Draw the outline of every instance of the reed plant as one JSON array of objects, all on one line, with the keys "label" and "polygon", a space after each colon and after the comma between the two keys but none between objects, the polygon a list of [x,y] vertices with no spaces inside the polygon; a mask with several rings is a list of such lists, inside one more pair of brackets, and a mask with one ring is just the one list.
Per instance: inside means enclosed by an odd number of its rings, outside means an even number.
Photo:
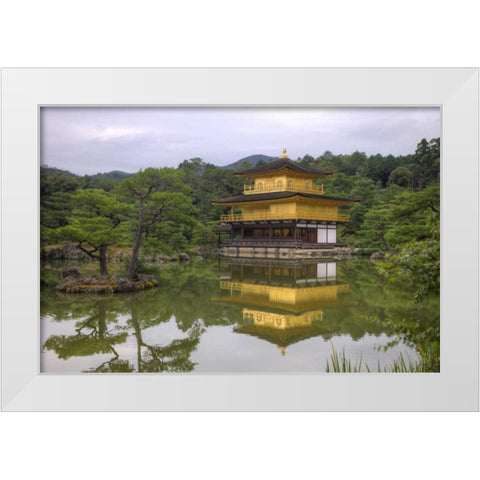
[{"label": "reed plant", "polygon": [[[438,371],[439,370],[432,369],[431,352],[424,352],[424,354],[415,359],[407,357],[400,353],[399,357],[390,364],[384,365],[383,370],[378,362],[376,372],[395,373],[414,373]],[[344,348],[340,355],[331,341],[332,352],[330,358],[326,364],[326,373],[361,373],[363,368],[365,372],[372,373],[372,370],[368,364],[364,362],[362,356],[357,360],[353,361],[347,357]]]}]

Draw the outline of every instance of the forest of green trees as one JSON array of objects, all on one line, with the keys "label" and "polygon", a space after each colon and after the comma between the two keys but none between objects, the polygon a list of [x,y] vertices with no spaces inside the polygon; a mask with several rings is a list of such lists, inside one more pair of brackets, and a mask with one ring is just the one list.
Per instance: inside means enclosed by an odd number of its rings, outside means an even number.
[{"label": "forest of green trees", "polygon": [[[97,261],[101,274],[108,274],[108,251],[114,247],[131,248],[128,276],[135,274],[141,254],[155,251],[169,254],[215,247],[216,239],[213,230],[226,208],[212,205],[211,200],[241,194],[245,181],[234,176],[235,170],[217,167],[198,158],[182,161],[177,168],[147,168],[132,175],[121,172],[81,176],[46,166],[41,167],[40,197],[41,239],[42,246],[72,242]],[[440,155],[440,139],[436,138],[429,141],[421,139],[414,154],[403,156],[366,155],[358,151],[348,155],[336,155],[327,151],[317,157],[306,155],[296,161],[309,166],[334,173],[330,178],[320,180],[325,186],[326,195],[357,199],[358,203],[349,209],[351,221],[339,227],[339,241],[366,254],[379,250],[387,256],[377,269],[388,278],[405,280],[418,285],[417,294],[419,299],[427,295],[439,293]],[[238,163],[234,167],[241,169],[251,166]]]}]

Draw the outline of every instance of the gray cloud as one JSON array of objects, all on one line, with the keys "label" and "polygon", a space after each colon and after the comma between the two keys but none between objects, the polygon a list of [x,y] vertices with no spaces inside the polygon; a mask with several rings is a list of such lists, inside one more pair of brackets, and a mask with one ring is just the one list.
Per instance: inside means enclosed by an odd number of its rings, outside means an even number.
[{"label": "gray cloud", "polygon": [[147,167],[175,167],[185,159],[196,157],[217,165],[225,165],[249,155],[259,153],[275,156],[286,146],[292,159],[306,155],[318,156],[328,149],[336,154],[349,154],[356,150],[371,154],[397,155],[413,153],[418,142],[423,138],[429,139],[440,136],[440,108],[205,108],[82,108],[47,107],[41,110],[41,163],[81,174],[91,174],[116,170],[134,172]]}]

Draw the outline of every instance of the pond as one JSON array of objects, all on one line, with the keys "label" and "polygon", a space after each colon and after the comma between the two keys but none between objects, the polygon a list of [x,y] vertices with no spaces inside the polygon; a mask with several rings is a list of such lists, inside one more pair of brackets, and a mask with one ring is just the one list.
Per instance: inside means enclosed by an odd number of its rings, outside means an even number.
[{"label": "pond", "polygon": [[[439,317],[439,298],[434,298],[421,304],[414,303],[412,290],[403,285],[392,285],[377,275],[373,263],[367,259],[312,261],[212,259],[201,262],[160,266],[151,271],[160,285],[148,291],[126,294],[90,296],[58,293],[51,287],[43,287],[41,293],[41,373],[58,373],[317,373],[337,371],[390,372],[402,364],[405,371],[416,371],[424,352],[438,345]],[[434,363],[422,367],[422,371],[436,371],[440,367]]]}]

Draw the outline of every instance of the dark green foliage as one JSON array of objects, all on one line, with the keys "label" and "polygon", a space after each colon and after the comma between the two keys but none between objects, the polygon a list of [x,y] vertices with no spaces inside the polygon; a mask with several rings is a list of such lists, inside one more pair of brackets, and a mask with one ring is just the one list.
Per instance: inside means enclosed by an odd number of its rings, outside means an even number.
[{"label": "dark green foliage", "polygon": [[199,253],[208,253],[211,248],[217,244],[217,237],[213,231],[213,229],[217,224],[217,222],[211,222],[206,225],[204,225],[198,222],[194,231],[192,240],[194,245],[198,245],[199,249]]},{"label": "dark green foliage", "polygon": [[50,243],[54,243],[54,239],[51,232],[56,228],[68,225],[72,209],[71,202],[71,196],[77,189],[82,188],[84,184],[83,179],[66,171],[46,166],[41,166],[40,171],[40,218],[41,230],[40,235],[42,244]]},{"label": "dark green foliage", "polygon": [[352,189],[355,181],[354,177],[350,177],[340,172],[335,174],[330,177],[316,182],[324,184],[326,193],[331,196],[341,196],[345,197],[350,195]]},{"label": "dark green foliage", "polygon": [[50,232],[50,236],[60,241],[72,241],[76,243],[77,247],[93,258],[99,261],[101,274],[105,276],[108,272],[107,267],[107,247],[114,244],[129,233],[126,223],[130,210],[129,205],[120,202],[114,197],[101,190],[91,189],[78,191],[70,197],[70,204],[71,210],[68,224],[57,228]]},{"label": "dark green foliage", "polygon": [[191,188],[191,193],[192,203],[196,210],[194,217],[203,223],[214,221],[218,222],[220,215],[225,212],[225,207],[220,207],[212,205],[213,200],[237,195],[242,193],[245,181],[234,175],[233,171],[223,168],[219,168],[204,162],[198,158],[186,160],[179,165],[179,169],[184,172],[183,182]]},{"label": "dark green foliage", "polygon": [[107,191],[111,190],[122,181],[132,176],[133,174],[128,173],[120,171],[113,171],[106,173],[98,173],[95,175],[89,176],[85,176],[85,185],[89,188],[94,188],[101,189]]},{"label": "dark green foliage", "polygon": [[368,210],[364,217],[364,220],[358,238],[358,244],[362,247],[377,250],[389,251],[391,247],[386,238],[387,235],[392,226],[392,218],[391,211],[386,205],[379,204]]},{"label": "dark green foliage", "polygon": [[83,187],[84,183],[84,179],[67,171],[62,170],[45,166],[41,166],[40,171],[40,198],[41,202],[45,202],[50,196],[56,192],[72,192],[79,188]]},{"label": "dark green foliage", "polygon": [[[355,152],[350,155],[335,155],[328,150],[315,159],[310,155],[306,155],[298,162],[311,167],[326,171],[342,173],[350,177],[360,176],[371,179],[374,183],[379,183],[383,189],[390,183],[396,183],[405,187],[412,187],[417,190],[421,190],[428,185],[439,181],[440,155],[440,141],[438,137],[429,141],[423,138],[418,145],[414,155],[398,156],[389,155],[385,156],[378,154],[367,157],[363,152]],[[391,179],[390,177],[395,170],[396,172]],[[397,171],[398,167],[404,167]],[[409,179],[411,183],[406,183]]]},{"label": "dark green foliage", "polygon": [[144,240],[149,234],[154,235],[157,225],[168,220],[176,221],[182,227],[186,218],[184,212],[191,207],[191,199],[185,195],[190,193],[190,189],[182,182],[183,171],[170,168],[158,169],[148,168],[139,172],[132,177],[122,182],[117,191],[119,195],[123,195],[134,204],[135,218],[133,222],[134,232],[134,240],[131,259],[127,274],[129,278],[133,278],[137,273],[137,267],[140,249]]},{"label": "dark green foliage", "polygon": [[413,175],[413,187],[418,190],[421,190],[430,184],[439,182],[440,178],[440,138],[430,140],[428,143],[426,139],[422,139],[418,145],[415,153],[413,163],[410,168],[411,168]]},{"label": "dark green foliage", "polygon": [[342,227],[345,234],[355,234],[361,229],[366,214],[369,210],[378,201],[375,196],[378,189],[378,186],[371,179],[359,177],[361,178],[354,178],[352,185],[348,194],[348,198],[356,200],[359,202],[350,209],[350,221]]},{"label": "dark green foliage", "polygon": [[[432,220],[439,222],[439,208],[440,198],[438,185],[432,185],[419,192],[413,192],[396,187],[390,194],[391,187],[384,191],[382,195],[377,195],[377,204],[368,209],[361,226],[357,231],[358,237],[358,243],[360,247],[389,251],[393,248],[397,249],[403,244],[407,242],[424,240],[432,237],[432,231],[430,225]],[[352,215],[363,206],[359,205],[352,209]]]},{"label": "dark green foliage", "polygon": [[53,193],[44,199],[40,206],[40,225],[41,223],[40,240],[42,245],[50,243],[55,243],[55,229],[67,226],[71,218],[72,212],[71,192],[65,192],[59,191]]},{"label": "dark green foliage", "polygon": [[406,280],[416,286],[415,298],[420,301],[431,295],[440,295],[440,255],[439,222],[434,218],[429,221],[430,237],[421,241],[415,240],[402,244],[397,252],[387,257],[386,262],[379,263],[378,271],[386,277],[393,281]]},{"label": "dark green foliage", "polygon": [[412,171],[408,169],[408,168],[404,166],[400,166],[391,172],[388,178],[388,184],[394,184],[398,185],[402,187],[410,187],[412,183],[413,175]]}]

